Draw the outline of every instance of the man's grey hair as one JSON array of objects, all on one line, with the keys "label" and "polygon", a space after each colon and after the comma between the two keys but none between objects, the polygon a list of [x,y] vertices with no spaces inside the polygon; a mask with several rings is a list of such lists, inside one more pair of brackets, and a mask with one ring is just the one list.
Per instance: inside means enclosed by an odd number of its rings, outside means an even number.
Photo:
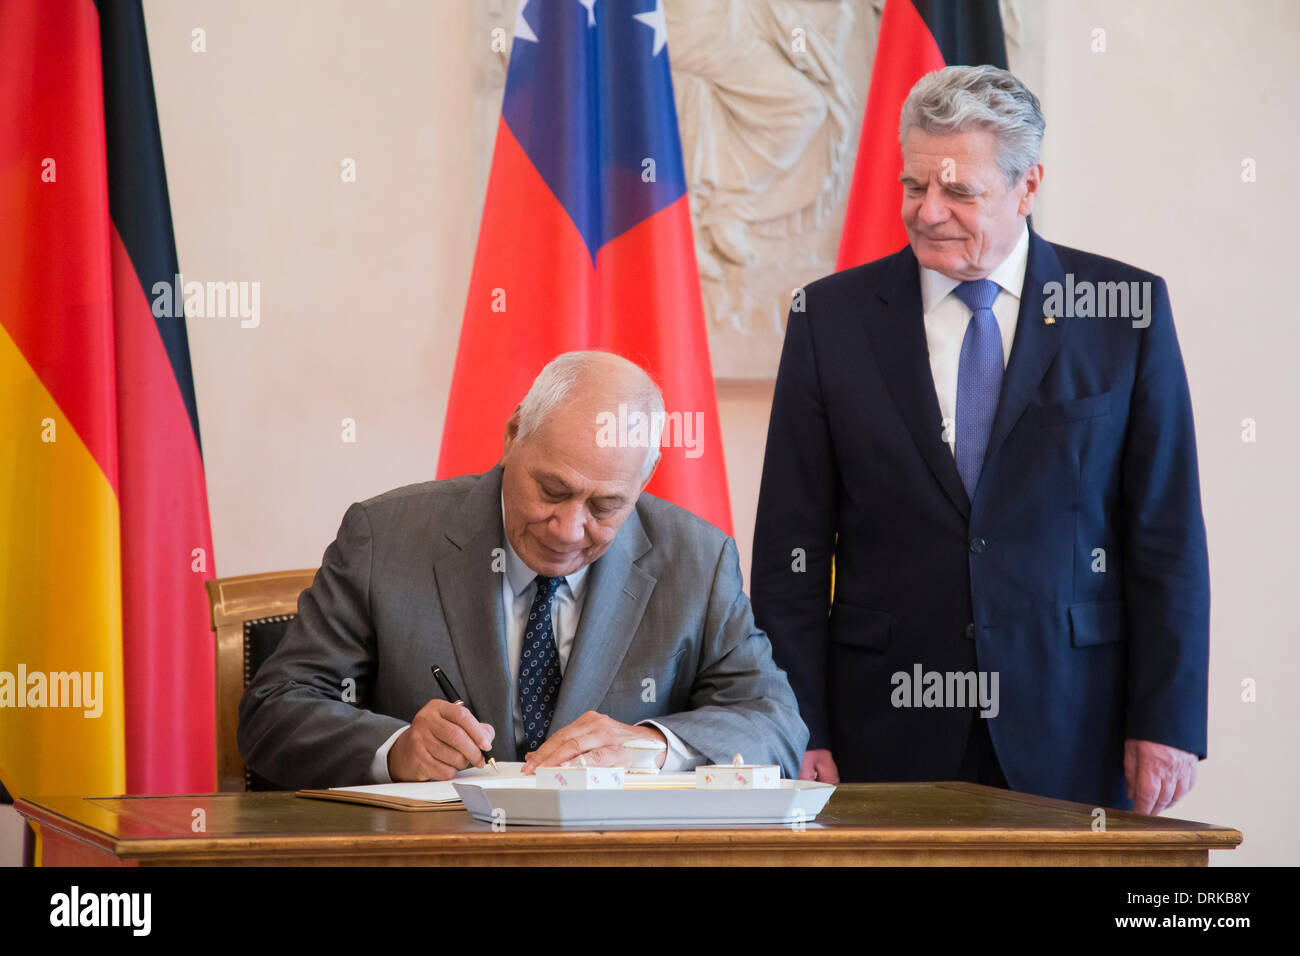
[{"label": "man's grey hair", "polygon": [[993,133],[997,144],[997,162],[1011,187],[1038,161],[1045,123],[1038,98],[1013,73],[991,66],[952,66],[926,74],[912,88],[901,110],[899,136],[901,144],[910,129],[916,128],[930,135],[945,135],[983,129]]},{"label": "man's grey hair", "polygon": [[640,411],[646,415],[650,423],[647,456],[639,477],[643,480],[654,468],[660,457],[660,446],[665,419],[665,407],[661,391],[648,374],[633,362],[611,353],[599,351],[574,351],[559,355],[543,368],[520,404],[516,441],[523,441],[539,429],[551,413],[564,403],[582,377],[593,375],[598,376],[612,366],[620,368],[627,385],[609,412],[618,415],[618,404],[625,403],[630,411]]}]

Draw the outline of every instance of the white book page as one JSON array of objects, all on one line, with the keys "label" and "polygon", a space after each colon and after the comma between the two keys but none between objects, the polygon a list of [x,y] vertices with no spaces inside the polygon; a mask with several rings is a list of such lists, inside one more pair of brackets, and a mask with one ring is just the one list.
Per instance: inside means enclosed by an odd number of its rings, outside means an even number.
[{"label": "white book page", "polygon": [[[460,797],[453,788],[453,781],[429,781],[425,782],[406,782],[330,788],[336,791],[355,792],[389,796],[395,796],[437,803],[460,801]],[[533,777],[524,777],[521,772],[523,766],[522,762],[508,762],[498,761],[499,774],[489,766],[481,768],[468,768],[459,772],[455,781],[510,780],[516,784],[524,780],[533,781]]]}]

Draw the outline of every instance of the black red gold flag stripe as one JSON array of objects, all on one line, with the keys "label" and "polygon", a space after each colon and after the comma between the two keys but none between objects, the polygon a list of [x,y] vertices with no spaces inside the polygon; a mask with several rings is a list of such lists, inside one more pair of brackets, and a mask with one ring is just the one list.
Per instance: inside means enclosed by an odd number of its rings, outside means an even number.
[{"label": "black red gold flag stripe", "polygon": [[948,66],[987,64],[1007,68],[1002,22],[997,0],[885,0],[853,180],[835,268],[843,270],[896,252],[908,242],[901,220],[902,188],[898,180],[902,167],[898,136],[900,109],[910,89],[925,74]]},{"label": "black red gold flag stripe", "polygon": [[[204,792],[215,786],[213,655],[203,580],[212,576],[212,547],[195,396],[184,319],[152,314],[151,289],[178,271],[143,14],[139,0],[8,0],[0,4],[0,238],[0,461],[0,779],[11,795]],[[74,682],[80,706],[70,706]]]}]

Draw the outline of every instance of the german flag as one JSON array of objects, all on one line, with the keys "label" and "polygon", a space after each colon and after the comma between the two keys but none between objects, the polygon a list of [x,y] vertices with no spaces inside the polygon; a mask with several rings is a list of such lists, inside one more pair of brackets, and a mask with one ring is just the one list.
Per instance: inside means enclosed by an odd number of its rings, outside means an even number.
[{"label": "german flag", "polygon": [[3,0],[0,6],[0,397],[0,781],[12,795],[207,792],[215,787],[213,653],[203,581],[212,575],[212,549],[195,398],[184,319],[153,315],[151,289],[179,273],[141,3],[79,0]]},{"label": "german flag", "polygon": [[1007,63],[1002,23],[997,0],[887,0],[884,7],[853,180],[835,269],[851,268],[896,252],[908,243],[900,213],[902,205],[902,162],[898,136],[900,112],[907,95],[918,80],[927,73],[955,65],[991,65],[1006,69]]}]

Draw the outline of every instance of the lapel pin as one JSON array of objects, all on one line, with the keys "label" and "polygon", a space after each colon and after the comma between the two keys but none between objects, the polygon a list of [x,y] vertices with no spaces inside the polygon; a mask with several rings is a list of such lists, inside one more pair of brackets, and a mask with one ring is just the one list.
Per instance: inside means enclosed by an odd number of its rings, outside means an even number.
[{"label": "lapel pin", "polygon": [[1055,319],[1050,316],[1045,316],[1043,319],[1043,323],[1046,325],[1055,325]]}]

